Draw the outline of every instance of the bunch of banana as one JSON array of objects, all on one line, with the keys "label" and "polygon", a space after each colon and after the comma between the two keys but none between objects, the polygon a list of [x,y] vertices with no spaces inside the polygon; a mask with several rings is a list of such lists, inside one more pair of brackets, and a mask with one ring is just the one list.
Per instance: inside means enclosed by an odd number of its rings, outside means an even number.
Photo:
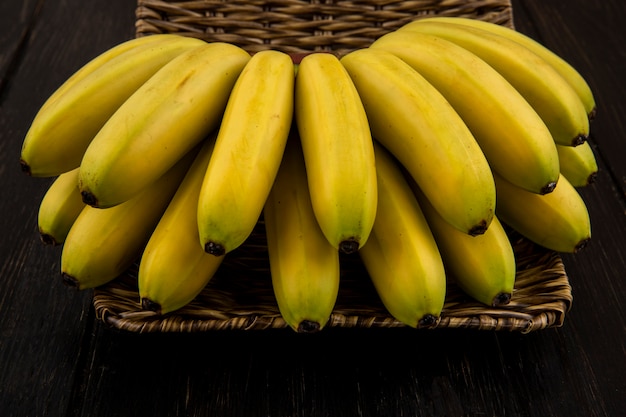
[{"label": "bunch of banana", "polygon": [[279,311],[288,326],[298,332],[315,332],[327,326],[339,294],[341,253],[358,254],[381,300],[392,317],[412,328],[435,326],[443,312],[448,280],[453,280],[471,298],[490,307],[504,306],[515,296],[516,257],[503,225],[511,227],[532,242],[558,252],[578,252],[592,237],[588,211],[576,187],[584,187],[594,180],[599,167],[587,138],[597,105],[586,81],[568,63],[532,39],[499,25],[462,18],[433,17],[412,22],[362,48],[340,57],[326,52],[293,56],[269,49],[252,55],[234,44],[204,41],[172,35],[157,35],[128,41],[105,52],[77,71],[40,108],[25,138],[19,160],[24,171],[31,176],[56,177],[39,205],[38,225],[42,242],[62,246],[61,274],[66,283],[81,289],[104,285],[138,261],[139,304],[143,309],[166,315],[190,303],[214,277],[226,257],[246,242],[260,218],[264,218],[272,286]]}]

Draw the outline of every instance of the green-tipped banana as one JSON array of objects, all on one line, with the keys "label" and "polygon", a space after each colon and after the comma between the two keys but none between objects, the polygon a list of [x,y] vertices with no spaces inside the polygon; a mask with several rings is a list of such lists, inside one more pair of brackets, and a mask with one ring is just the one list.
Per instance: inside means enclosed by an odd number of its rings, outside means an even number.
[{"label": "green-tipped banana", "polygon": [[575,187],[584,187],[594,182],[598,172],[598,168],[597,161],[589,142],[586,142],[581,145],[575,147],[558,145],[557,149],[559,157],[561,174]]},{"label": "green-tipped banana", "polygon": [[44,244],[51,245],[59,245],[63,243],[71,227],[85,205],[82,200],[78,186],[78,167],[57,177],[51,185],[44,196],[40,204],[38,215],[38,227],[41,239]]},{"label": "green-tipped banana", "polygon": [[382,146],[376,144],[376,158],[379,196],[376,220],[370,237],[359,253],[378,294],[385,307],[394,318],[410,327],[427,327],[436,324],[443,308],[446,292],[446,276],[441,256],[428,224],[416,199],[398,164]]},{"label": "green-tipped banana", "polygon": [[328,241],[319,227],[314,214],[308,187],[305,166],[298,136],[294,135],[289,138],[280,169],[264,208],[264,216],[273,289],[282,317],[291,328],[300,333],[311,333],[321,330],[327,323],[331,315],[337,298],[340,278],[339,252]]},{"label": "green-tipped banana", "polygon": [[95,287],[106,284],[119,276],[137,260],[190,165],[197,150],[185,156],[160,178],[133,198],[114,207],[103,209],[86,206],[75,221],[66,238],[61,255],[61,275],[66,284],[81,290]]},{"label": "green-tipped banana", "polygon": [[[365,108],[374,138],[394,154],[424,191],[429,200],[449,223],[463,232],[474,235],[483,233],[488,228],[495,210],[495,188],[490,168],[485,156],[467,126],[444,97],[417,72],[401,59],[382,49],[361,49],[345,55],[341,60],[355,84]],[[351,156],[348,149],[346,157]]]},{"label": "green-tipped banana", "polygon": [[[485,155],[492,169],[511,182],[532,192],[543,194],[550,192],[555,186],[559,173],[558,157],[555,143],[549,130],[534,109],[510,83],[492,67],[474,54],[449,41],[429,35],[408,30],[400,30],[382,36],[372,44],[372,48],[387,50],[400,57],[427,79],[448,101],[466,123]],[[420,184],[426,194],[427,190]]]},{"label": "green-tipped banana", "polygon": [[483,235],[473,237],[463,233],[452,227],[437,213],[418,188],[416,184],[410,182],[440,251],[444,264],[447,273],[467,295],[486,305],[496,307],[508,304],[512,296],[516,275],[516,262],[514,252],[510,241],[499,219],[495,215],[489,228]]},{"label": "green-tipped banana", "polygon": [[584,78],[571,64],[543,45],[528,36],[508,27],[493,23],[470,18],[437,16],[423,19],[423,21],[439,21],[474,27],[492,32],[501,36],[506,37],[523,45],[545,60],[567,80],[577,93],[585,108],[588,115],[589,119],[594,119],[596,111],[596,104],[592,90]]},{"label": "green-tipped banana", "polygon": [[565,253],[574,253],[580,250],[587,244],[591,237],[591,228],[589,215],[585,203],[577,191],[563,175],[559,178],[557,187],[551,194],[539,195],[527,191],[513,185],[495,174],[497,191],[497,214],[500,220],[508,225],[531,241],[548,249]]},{"label": "green-tipped banana", "polygon": [[138,286],[142,309],[164,314],[177,310],[191,302],[204,288],[216,273],[224,258],[207,254],[199,243],[199,238],[196,217],[200,187],[213,149],[215,137],[207,139],[179,187],[151,236],[141,257],[138,274]]},{"label": "green-tipped banana", "polygon": [[239,47],[224,43],[204,43],[203,45],[181,54],[166,64],[128,98],[109,119],[89,145],[82,160],[79,175],[79,186],[85,202],[91,206],[103,208],[111,207],[132,198],[166,172],[183,156],[209,135],[219,125],[231,90],[241,70],[250,58],[249,54]]},{"label": "green-tipped banana", "polygon": [[302,144],[313,208],[320,227],[331,244],[341,252],[354,254],[367,240],[374,221],[377,197],[375,160],[371,134],[367,116],[355,85],[337,57],[327,53],[313,53],[303,58],[298,69],[295,98],[296,106],[295,115]]},{"label": "green-tipped banana", "polygon": [[510,39],[482,29],[437,21],[417,22],[399,29],[420,32],[447,39],[475,54],[489,64],[517,89],[535,110],[545,123],[557,144],[575,146],[585,142],[589,134],[589,120],[582,102],[577,94],[571,86],[547,61],[526,47]]},{"label": "green-tipped banana", "polygon": [[42,106],[34,118],[23,142],[20,161],[23,171],[32,176],[56,176],[78,167],[88,145],[105,123],[130,95],[134,93],[141,85],[166,63],[185,51],[206,44],[201,40],[169,34],[160,34],[130,40],[110,49],[99,55],[76,72],[55,91]]},{"label": "green-tipped banana", "polygon": [[255,54],[243,70],[233,89],[220,126],[214,151],[205,175],[199,197],[197,216],[200,244],[209,253],[220,257],[240,246],[252,232],[258,220],[279,168],[292,122],[293,110],[294,72],[293,63],[287,54],[277,51],[267,50]]}]

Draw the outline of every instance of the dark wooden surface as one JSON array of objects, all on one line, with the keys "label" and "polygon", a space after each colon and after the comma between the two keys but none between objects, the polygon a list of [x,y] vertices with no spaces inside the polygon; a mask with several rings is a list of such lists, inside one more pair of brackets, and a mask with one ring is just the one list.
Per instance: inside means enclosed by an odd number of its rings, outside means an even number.
[{"label": "dark wooden surface", "polygon": [[621,0],[588,1],[572,0],[514,0],[515,24],[519,30],[534,37],[575,65],[591,84],[600,107],[597,119],[593,124],[591,141],[602,169],[595,184],[581,191],[590,209],[594,241],[581,254],[563,256],[575,300],[563,326],[526,334],[445,329],[431,331],[330,329],[314,336],[299,336],[291,331],[244,332],[175,335],[125,333],[105,328],[94,316],[90,292],[69,291],[59,280],[59,250],[41,246],[35,229],[38,204],[49,182],[26,177],[20,172],[18,160],[21,143],[34,113],[52,91],[87,60],[134,35],[134,1],[24,0],[0,4],[0,281],[0,415],[7,416],[449,416],[626,416],[626,319],[624,297],[626,293],[626,90],[624,80],[626,72],[626,4]]}]

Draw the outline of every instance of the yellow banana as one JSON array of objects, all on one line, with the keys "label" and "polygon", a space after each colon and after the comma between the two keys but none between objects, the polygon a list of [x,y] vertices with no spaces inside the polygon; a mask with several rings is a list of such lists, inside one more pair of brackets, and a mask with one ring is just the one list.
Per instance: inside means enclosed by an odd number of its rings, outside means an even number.
[{"label": "yellow banana", "polygon": [[207,253],[221,256],[240,246],[253,230],[260,216],[280,165],[293,117],[294,68],[290,57],[284,53],[272,50],[266,50],[254,54],[243,70],[233,89],[221,123],[212,157],[203,180],[198,203],[197,218],[200,243]]},{"label": "yellow banana", "polygon": [[168,34],[159,34],[135,39],[125,42],[102,53],[80,69],[60,86],[46,101],[35,116],[23,142],[20,161],[23,171],[32,176],[57,176],[78,167],[88,145],[104,124],[126,99],[160,68],[176,56],[183,52],[204,44],[201,40]]},{"label": "yellow banana", "polygon": [[414,182],[408,181],[414,191],[423,213],[429,225],[441,254],[447,275],[468,295],[481,303],[495,307],[509,304],[513,290],[516,276],[516,262],[513,247],[499,219],[495,215],[489,228],[482,236],[470,236],[459,231],[448,224],[434,209]]},{"label": "yellow banana", "polygon": [[339,252],[328,241],[317,223],[313,210],[307,182],[307,176],[298,136],[294,134],[289,138],[281,166],[263,211],[266,230],[272,285],[281,315],[287,324],[298,333],[309,333],[319,331],[327,324],[333,310],[338,294],[340,275]]},{"label": "yellow banana", "polygon": [[96,287],[107,283],[116,278],[131,266],[139,257],[150,236],[188,169],[196,150],[194,150],[180,160],[160,178],[131,199],[114,207],[103,209],[85,206],[70,229],[63,247],[61,257],[61,275],[66,284],[81,290]]},{"label": "yellow banana", "polygon": [[450,224],[468,234],[481,234],[488,228],[495,210],[495,187],[489,165],[478,144],[464,122],[441,94],[418,73],[399,58],[382,49],[361,49],[346,55],[340,60],[352,78],[364,105],[374,138],[394,154],[424,191],[429,200]]},{"label": "yellow banana", "polygon": [[251,56],[242,49],[228,43],[208,43],[181,54],[166,64],[128,98],[108,120],[89,145],[82,160],[79,175],[79,185],[83,199],[89,205],[102,208],[111,207],[135,196],[144,188],[161,176],[182,157],[217,128],[233,85],[239,73]]},{"label": "yellow banana", "polygon": [[574,147],[557,145],[557,149],[559,157],[561,174],[575,187],[584,187],[594,182],[597,175],[598,169],[597,161],[589,142],[586,142],[581,145]]},{"label": "yellow banana", "polygon": [[[429,35],[407,30],[399,30],[385,35],[373,42],[372,47],[389,51],[401,58],[414,68],[436,88],[450,103],[468,126],[484,153],[492,169],[511,182],[527,190],[541,194],[550,192],[555,186],[559,173],[558,157],[554,140],[546,125],[532,107],[506,79],[484,61],[465,49],[449,41]],[[426,194],[426,189],[420,184]]]},{"label": "yellow banana", "polygon": [[558,181],[558,185],[552,193],[544,195],[532,193],[515,186],[497,175],[494,175],[497,189],[497,208],[496,212],[500,220],[508,225],[531,241],[548,249],[565,253],[574,253],[580,250],[587,244],[591,237],[591,229],[589,216],[587,208],[583,200],[577,191],[565,177],[561,176]]},{"label": "yellow banana", "polygon": [[589,119],[594,119],[596,112],[596,103],[592,90],[582,75],[568,62],[548,48],[530,37],[511,28],[490,22],[467,18],[437,16],[423,19],[422,21],[438,21],[479,28],[510,39],[521,44],[535,53],[546,61],[567,80],[574,89],[582,102],[588,115]]},{"label": "yellow banana", "polygon": [[59,175],[51,185],[45,194],[40,204],[38,215],[38,227],[41,239],[44,244],[53,245],[59,245],[63,243],[72,225],[82,210],[85,205],[82,200],[78,187],[78,168]]},{"label": "yellow banana", "polygon": [[216,273],[224,258],[207,254],[199,243],[199,239],[196,215],[201,184],[213,149],[215,137],[209,137],[202,147],[151,236],[140,259],[138,274],[138,284],[139,294],[143,309],[165,314],[177,310],[192,301],[203,289]]},{"label": "yellow banana", "polygon": [[416,199],[396,160],[381,145],[375,145],[379,195],[377,215],[369,241],[360,249],[359,254],[382,302],[391,315],[399,321],[411,327],[427,327],[436,323],[444,306],[446,291],[446,278],[444,266],[441,256],[428,224]]},{"label": "yellow banana", "polygon": [[350,77],[335,55],[326,53],[314,53],[304,57],[299,64],[296,80],[295,103],[295,117],[302,145],[312,203],[315,215],[325,236],[332,245],[343,253],[354,253],[366,242],[373,224],[377,205],[376,171],[372,138],[366,114],[358,93]]},{"label": "yellow banana", "polygon": [[417,22],[400,29],[420,32],[446,39],[470,51],[489,64],[517,89],[535,110],[545,123],[557,144],[575,146],[579,145],[585,141],[589,134],[589,120],[582,102],[570,84],[545,60],[524,46],[508,38],[478,28],[435,21]]}]

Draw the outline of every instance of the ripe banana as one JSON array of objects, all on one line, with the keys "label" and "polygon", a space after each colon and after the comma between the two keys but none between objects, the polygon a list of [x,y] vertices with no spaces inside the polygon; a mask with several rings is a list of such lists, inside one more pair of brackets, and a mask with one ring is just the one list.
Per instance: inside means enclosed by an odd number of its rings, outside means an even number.
[{"label": "ripe banana", "polygon": [[339,252],[328,241],[321,230],[313,211],[302,151],[298,136],[294,134],[289,138],[281,166],[263,211],[265,224],[272,285],[281,315],[285,321],[291,328],[300,333],[309,333],[321,330],[327,323],[332,313],[338,294],[340,275]]},{"label": "ripe banana", "polygon": [[513,247],[499,219],[495,215],[488,230],[482,235],[473,237],[463,233],[452,227],[437,213],[418,187],[416,183],[409,181],[432,232],[441,254],[448,277],[454,280],[465,293],[485,305],[496,307],[508,304],[513,291],[516,275],[516,262]]},{"label": "ripe banana", "polygon": [[399,321],[413,328],[433,326],[442,312],[446,293],[446,278],[444,266],[441,256],[428,224],[414,195],[397,162],[382,146],[375,145],[379,195],[377,213],[372,232],[368,241],[358,252],[382,302],[391,315]]},{"label": "ripe banana", "polygon": [[82,210],[85,205],[82,200],[78,187],[78,168],[59,175],[51,185],[45,194],[40,204],[38,215],[38,227],[41,240],[44,244],[51,245],[59,245],[63,243],[72,225]]},{"label": "ripe banana", "polygon": [[88,145],[100,129],[121,104],[161,67],[181,53],[204,44],[201,40],[169,34],[160,34],[130,40],[108,50],[95,58],[80,69],[60,86],[46,101],[35,116],[23,142],[20,161],[23,171],[32,176],[57,176],[78,167]]},{"label": "ripe banana", "polygon": [[297,127],[301,140],[314,213],[324,235],[335,248],[344,253],[354,253],[367,241],[375,218],[377,201],[376,170],[371,132],[366,113],[358,93],[350,77],[335,55],[327,53],[312,53],[301,60],[296,78],[295,113]]},{"label": "ripe banana", "polygon": [[[384,50],[371,48],[358,50],[345,55],[341,61],[351,77],[363,102],[371,128],[373,136],[397,158],[420,186],[437,211],[451,224],[463,232],[474,235],[483,233],[488,228],[495,210],[495,187],[489,165],[478,144],[464,122],[441,94],[418,73],[399,58]],[[316,122],[319,126],[324,117],[315,117]]]},{"label": "ripe banana", "polygon": [[542,44],[526,35],[504,26],[490,22],[467,18],[438,16],[425,18],[421,21],[438,21],[479,28],[510,39],[521,44],[535,53],[546,61],[567,80],[578,95],[584,106],[590,120],[594,119],[596,112],[596,104],[592,90],[582,75],[568,62]]},{"label": "ripe banana", "polygon": [[208,43],[181,54],[166,64],[128,98],[108,120],[89,145],[82,160],[79,175],[79,185],[83,199],[89,205],[102,208],[111,207],[129,199],[160,177],[182,157],[210,134],[218,125],[233,85],[242,68],[250,58],[249,54],[237,46],[217,42]]},{"label": "ripe banana", "polygon": [[[559,172],[558,156],[555,143],[550,132],[543,121],[532,107],[506,79],[485,62],[465,49],[443,39],[409,30],[400,30],[384,35],[372,43],[371,47],[391,52],[405,61],[431,83],[451,104],[467,125],[480,145],[492,169],[511,182],[532,192],[543,194],[548,193],[555,187]],[[425,193],[430,197],[424,186],[420,184]]]},{"label": "ripe banana", "polygon": [[272,50],[266,50],[254,54],[241,73],[233,89],[221,123],[212,157],[203,180],[198,203],[197,218],[200,243],[207,253],[221,256],[240,246],[253,230],[260,216],[280,165],[293,117],[294,67],[290,57],[284,53]]},{"label": "ripe banana", "polygon": [[185,156],[160,178],[131,199],[114,207],[103,209],[85,206],[72,226],[64,243],[61,256],[61,276],[66,284],[81,290],[96,287],[107,283],[121,275],[140,255],[144,247],[189,167],[197,149]]},{"label": "ripe banana", "polygon": [[551,194],[540,195],[526,191],[513,185],[496,174],[495,176],[497,192],[497,208],[496,213],[501,221],[507,224],[531,241],[548,249],[565,253],[574,253],[579,251],[587,244],[591,237],[590,219],[586,205],[577,191],[563,175],[559,178],[557,187]]},{"label": "ripe banana", "polygon": [[598,172],[598,168],[597,161],[589,142],[586,142],[581,145],[574,147],[557,145],[557,149],[559,157],[561,174],[575,187],[584,187],[594,182]]},{"label": "ripe banana", "polygon": [[589,134],[589,120],[582,102],[570,84],[545,60],[524,46],[512,40],[485,30],[467,26],[435,21],[422,22],[418,21],[401,29],[420,32],[446,39],[472,52],[489,64],[517,89],[535,110],[545,123],[557,144],[575,146],[579,145],[585,141]]},{"label": "ripe banana", "polygon": [[177,310],[191,302],[203,289],[212,278],[225,257],[217,257],[206,253],[200,244],[196,219],[196,215],[201,184],[213,149],[215,137],[211,137],[206,140],[151,236],[140,259],[138,274],[138,287],[142,308],[164,314]]}]

